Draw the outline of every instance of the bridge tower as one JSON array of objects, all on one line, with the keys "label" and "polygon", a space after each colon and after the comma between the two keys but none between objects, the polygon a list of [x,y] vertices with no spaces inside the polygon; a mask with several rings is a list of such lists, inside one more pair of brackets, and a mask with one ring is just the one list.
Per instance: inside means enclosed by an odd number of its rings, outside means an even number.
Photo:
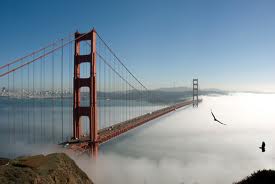
[{"label": "bridge tower", "polygon": [[[93,30],[87,33],[82,33],[76,32],[75,35],[74,63],[74,78],[73,82],[74,86],[73,95],[73,134],[74,138],[81,138],[82,134],[81,129],[82,129],[81,122],[81,117],[85,116],[89,118],[89,139],[92,144],[96,144],[98,137],[98,124],[97,109],[96,76],[96,32],[93,28]],[[84,107],[80,105],[81,96],[80,89],[83,87],[89,87],[89,105]],[[80,67],[81,63],[90,63],[90,76],[87,78],[80,78]],[[81,55],[80,51],[81,41],[90,41],[90,48],[91,52],[85,55]]]},{"label": "bridge tower", "polygon": [[193,106],[198,106],[199,99],[198,96],[198,79],[193,79]]}]

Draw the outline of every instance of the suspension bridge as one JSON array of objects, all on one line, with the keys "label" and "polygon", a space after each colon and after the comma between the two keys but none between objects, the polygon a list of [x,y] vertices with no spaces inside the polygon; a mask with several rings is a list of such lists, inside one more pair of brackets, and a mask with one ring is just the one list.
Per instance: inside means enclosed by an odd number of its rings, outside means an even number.
[{"label": "suspension bridge", "polygon": [[1,124],[2,130],[0,140],[13,144],[18,141],[29,143],[61,143],[69,146],[73,149],[89,148],[95,157],[98,150],[98,145],[108,141],[151,120],[185,106],[192,105],[197,106],[199,101],[198,94],[198,79],[193,79],[193,92],[191,98],[166,98],[160,92],[148,89],[124,64],[98,33],[94,29],[86,33],[74,33],[53,42],[27,55],[10,62],[0,67],[0,86],[2,86],[0,93]]}]

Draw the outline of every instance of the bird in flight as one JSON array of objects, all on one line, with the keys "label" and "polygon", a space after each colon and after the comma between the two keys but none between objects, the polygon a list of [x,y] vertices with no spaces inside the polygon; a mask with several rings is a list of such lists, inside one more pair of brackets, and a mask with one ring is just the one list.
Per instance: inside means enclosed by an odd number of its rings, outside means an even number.
[{"label": "bird in flight", "polygon": [[214,121],[216,121],[221,124],[223,125],[227,125],[223,123],[217,119],[216,118],[211,109],[211,113],[214,119]]},{"label": "bird in flight", "polygon": [[262,151],[263,152],[265,152],[265,142],[263,140],[262,145],[263,146],[259,147]]}]

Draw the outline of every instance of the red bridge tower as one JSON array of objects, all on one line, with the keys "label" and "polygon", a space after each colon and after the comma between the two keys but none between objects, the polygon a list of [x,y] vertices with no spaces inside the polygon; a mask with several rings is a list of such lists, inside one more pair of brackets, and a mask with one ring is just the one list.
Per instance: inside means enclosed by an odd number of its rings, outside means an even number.
[{"label": "red bridge tower", "polygon": [[[96,74],[96,32],[94,29],[88,33],[83,34],[76,32],[75,35],[74,63],[74,78],[73,105],[73,132],[74,138],[81,138],[82,134],[81,117],[85,116],[89,118],[89,138],[92,144],[97,144],[98,134],[98,124],[97,109]],[[83,87],[89,87],[89,105],[84,107],[80,105],[81,96],[80,89]],[[90,63],[90,77],[86,78],[80,78],[80,67],[81,63]],[[89,54],[81,55],[80,51],[81,41],[90,41],[91,51]]]}]

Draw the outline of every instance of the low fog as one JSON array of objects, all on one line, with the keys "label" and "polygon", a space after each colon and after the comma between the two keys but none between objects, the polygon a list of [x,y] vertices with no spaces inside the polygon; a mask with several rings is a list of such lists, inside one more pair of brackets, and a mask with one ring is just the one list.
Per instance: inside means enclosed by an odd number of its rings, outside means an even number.
[{"label": "low fog", "polygon": [[[75,154],[69,154],[76,162],[88,175],[96,184],[118,184],[125,183],[138,184],[142,183],[155,184],[165,183],[178,184],[182,183],[189,184],[201,183],[206,184],[221,183],[225,184],[237,181],[256,170],[263,169],[275,169],[275,149],[273,148],[275,144],[275,116],[274,111],[271,106],[275,101],[275,95],[271,94],[258,94],[236,93],[231,95],[221,96],[203,96],[203,101],[198,108],[189,107],[175,111],[164,117],[153,121],[105,144],[100,147],[100,152],[98,160],[94,160],[86,156],[78,156]],[[52,152],[60,152],[65,150],[57,146],[47,145],[27,145],[18,143],[9,147],[8,146],[6,151],[1,151],[1,155],[6,155],[10,153],[22,155],[27,154],[46,154]],[[227,124],[225,126],[213,121],[213,118],[210,112],[211,108],[218,119]],[[262,153],[258,148],[263,140],[266,142],[266,152]]]}]

